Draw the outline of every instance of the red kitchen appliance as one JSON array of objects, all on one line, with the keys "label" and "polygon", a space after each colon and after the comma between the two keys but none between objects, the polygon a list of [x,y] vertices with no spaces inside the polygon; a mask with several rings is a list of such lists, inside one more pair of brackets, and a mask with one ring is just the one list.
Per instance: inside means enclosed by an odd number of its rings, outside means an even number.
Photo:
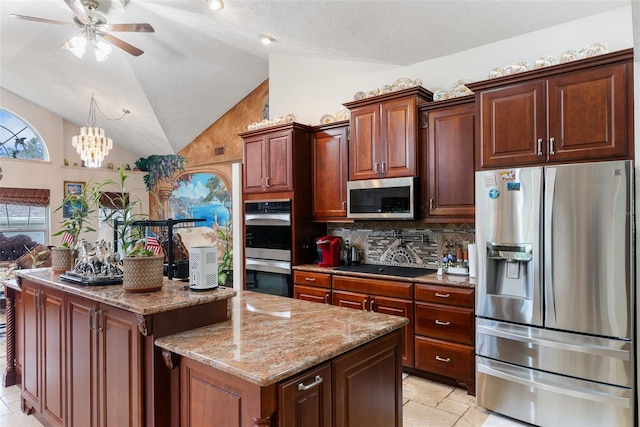
[{"label": "red kitchen appliance", "polygon": [[331,236],[325,236],[317,239],[316,243],[322,255],[320,262],[318,264],[319,267],[335,267],[340,265],[341,241],[341,237]]}]

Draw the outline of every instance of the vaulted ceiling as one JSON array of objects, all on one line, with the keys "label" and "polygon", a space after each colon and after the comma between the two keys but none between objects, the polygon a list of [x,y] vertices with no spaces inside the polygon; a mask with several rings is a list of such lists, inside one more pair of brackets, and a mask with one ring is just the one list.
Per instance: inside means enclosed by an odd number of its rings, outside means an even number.
[{"label": "vaulted ceiling", "polygon": [[[532,1],[506,0],[344,1],[340,0],[314,1],[227,0],[222,11],[211,11],[202,0],[101,0],[98,9],[110,23],[150,23],[155,33],[117,32],[112,34],[146,52],[137,58],[115,47],[106,62],[98,62],[88,54],[80,60],[60,46],[79,33],[80,28],[10,18],[11,13],[71,23],[74,16],[64,0],[0,0],[0,86],[80,126],[86,125],[91,94],[95,94],[98,104],[97,124],[105,129],[116,144],[140,156],[174,153],[180,150],[268,77],[268,55],[275,54],[401,65],[409,65],[628,5],[632,0]],[[276,37],[277,42],[265,47],[259,42],[260,33]],[[120,120],[106,120],[119,118],[124,108],[132,112]]]}]

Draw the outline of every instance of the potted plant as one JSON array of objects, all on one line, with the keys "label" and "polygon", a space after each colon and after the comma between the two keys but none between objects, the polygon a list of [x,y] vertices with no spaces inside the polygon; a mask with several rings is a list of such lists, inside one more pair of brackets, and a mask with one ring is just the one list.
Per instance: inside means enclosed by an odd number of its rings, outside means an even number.
[{"label": "potted plant", "polygon": [[142,171],[149,172],[143,177],[147,190],[151,191],[154,189],[158,182],[173,178],[174,173],[179,172],[184,170],[186,160],[183,156],[177,155],[152,155],[146,158],[141,158],[135,161],[135,166]]},{"label": "potted plant", "polygon": [[94,200],[104,205],[106,201],[113,209],[106,211],[105,219],[114,230],[116,238],[115,245],[122,255],[123,289],[128,292],[147,292],[159,290],[163,285],[163,272],[164,256],[156,255],[154,251],[147,249],[145,243],[145,236],[139,225],[148,216],[141,212],[141,200],[131,193],[127,193],[125,186],[128,176],[122,166],[120,166],[118,180],[107,179],[94,188]]},{"label": "potted plant", "polygon": [[220,227],[216,227],[214,231],[221,241],[222,241],[224,246],[221,261],[218,265],[218,284],[224,286],[232,279],[233,258],[233,254],[231,242],[231,223],[229,219],[224,230]]},{"label": "potted plant", "polygon": [[75,246],[79,239],[80,234],[84,232],[93,232],[96,230],[88,224],[89,217],[95,212],[94,205],[94,201],[89,192],[91,181],[90,179],[82,188],[80,192],[69,193],[65,197],[61,206],[55,211],[64,210],[68,213],[68,217],[61,222],[61,229],[52,236],[62,236],[62,243],[60,247],[52,247],[52,268],[56,273],[73,269],[77,255]]}]

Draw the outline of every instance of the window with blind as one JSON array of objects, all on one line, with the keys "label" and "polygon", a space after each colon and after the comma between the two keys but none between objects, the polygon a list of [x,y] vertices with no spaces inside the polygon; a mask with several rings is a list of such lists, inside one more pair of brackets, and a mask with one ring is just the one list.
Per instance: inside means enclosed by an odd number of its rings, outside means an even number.
[{"label": "window with blind", "polygon": [[49,189],[34,189],[12,188],[0,187],[0,232],[7,237],[22,234],[29,236],[32,240],[44,244],[48,244],[50,235],[48,226],[49,222],[48,212],[49,200]]}]

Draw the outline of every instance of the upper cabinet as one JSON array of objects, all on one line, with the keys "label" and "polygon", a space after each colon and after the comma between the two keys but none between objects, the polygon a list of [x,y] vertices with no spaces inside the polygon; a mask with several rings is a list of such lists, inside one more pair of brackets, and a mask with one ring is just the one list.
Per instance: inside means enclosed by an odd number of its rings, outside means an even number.
[{"label": "upper cabinet", "polygon": [[485,168],[553,162],[567,162],[622,158],[632,157],[633,125],[633,91],[632,48],[609,54],[487,81],[469,84],[469,88],[475,92],[479,118],[480,168]]},{"label": "upper cabinet", "polygon": [[351,127],[349,149],[349,180],[356,180],[414,176],[418,176],[418,107],[423,104],[432,100],[432,93],[421,87],[412,88],[351,102],[344,104],[351,112]]},{"label": "upper cabinet", "polygon": [[421,145],[427,148],[423,157],[422,196],[422,216],[425,222],[473,222],[475,218],[474,174],[475,170],[475,158],[474,153],[476,128],[474,96],[430,103],[420,108],[421,125]]},{"label": "upper cabinet", "polygon": [[311,128],[297,123],[287,123],[282,125],[278,125],[251,131],[240,134],[244,142],[243,146],[244,162],[243,173],[244,185],[243,189],[244,193],[287,192],[293,191],[300,172],[308,174],[308,166],[310,162],[310,142]]},{"label": "upper cabinet", "polygon": [[312,215],[314,220],[323,222],[334,221],[345,221],[347,213],[346,206],[347,197],[346,188],[348,169],[348,144],[349,122],[337,122],[317,128],[313,135],[311,144],[312,160],[311,172],[312,176]]}]

